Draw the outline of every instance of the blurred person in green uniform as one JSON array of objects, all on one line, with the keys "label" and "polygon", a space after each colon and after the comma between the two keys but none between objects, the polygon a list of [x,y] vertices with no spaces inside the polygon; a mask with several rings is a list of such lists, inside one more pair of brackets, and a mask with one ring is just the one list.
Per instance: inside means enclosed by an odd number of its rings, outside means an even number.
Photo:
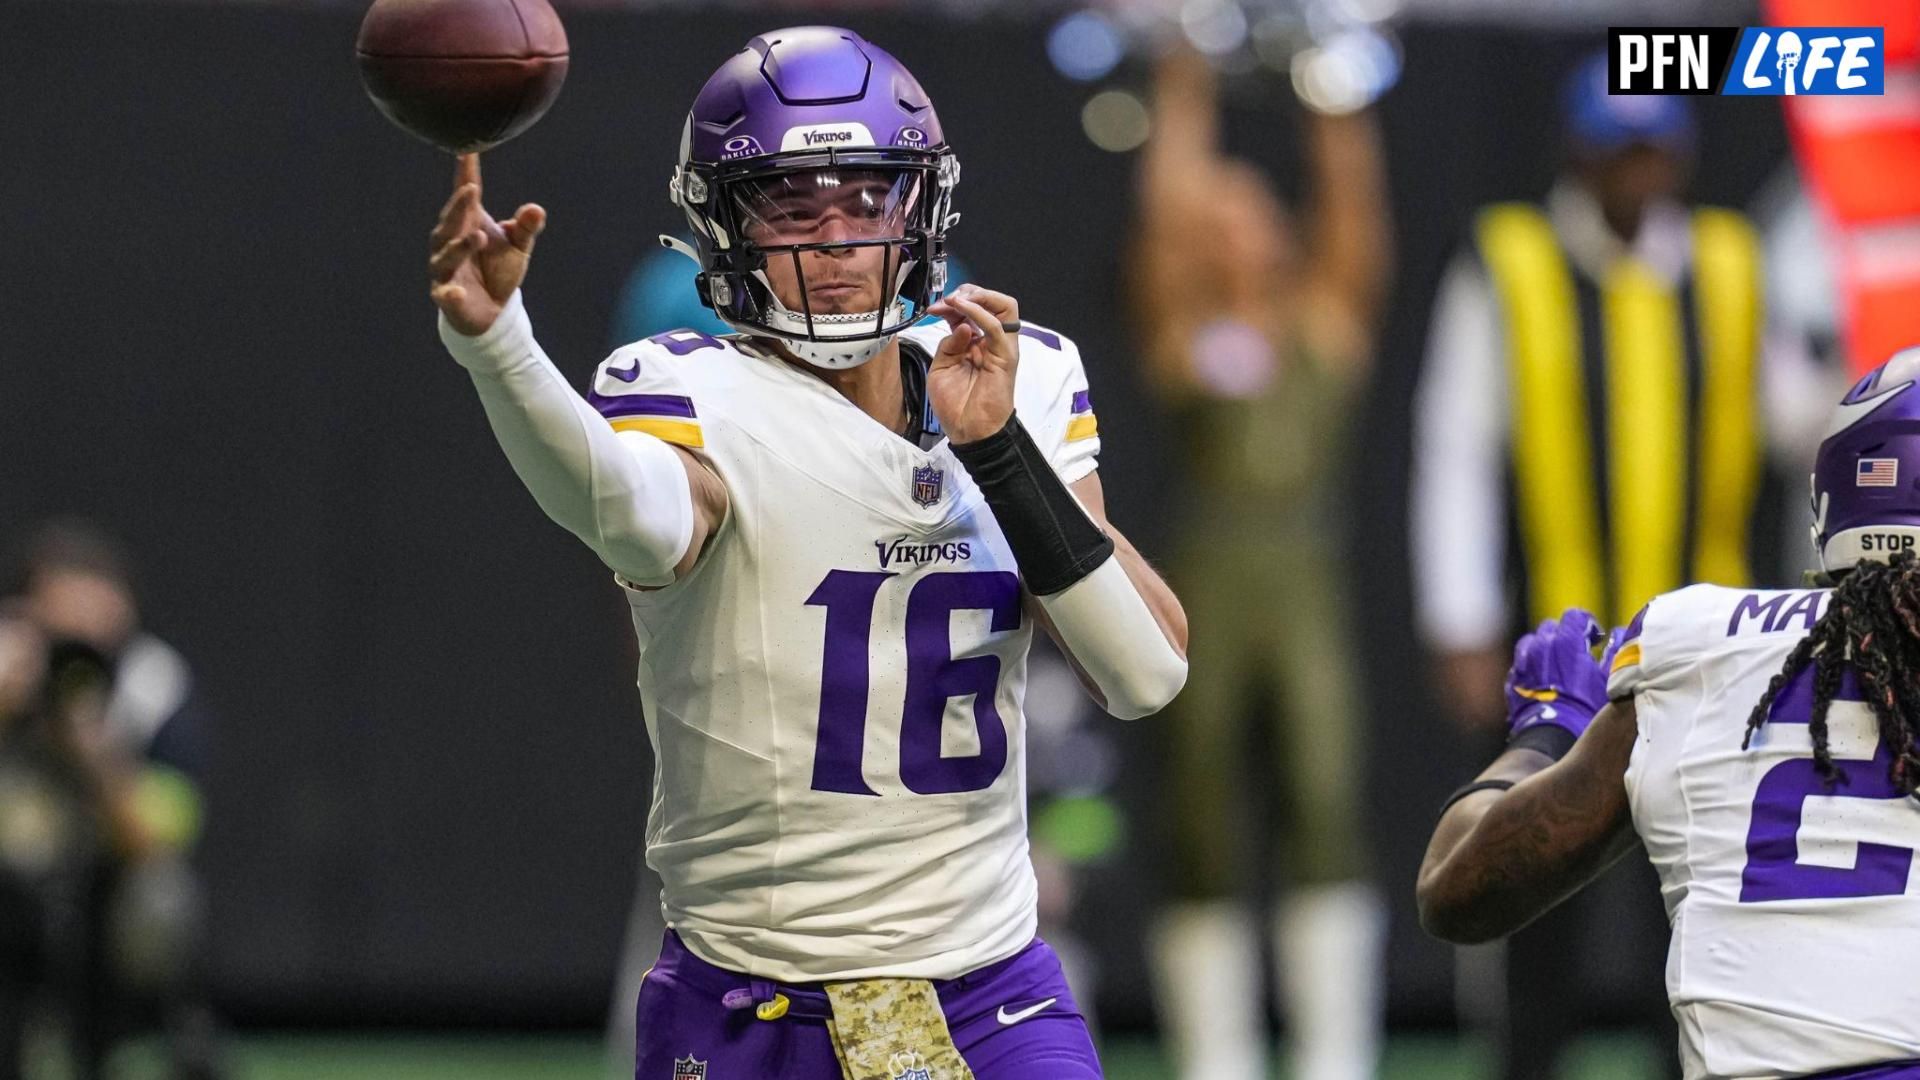
[{"label": "blurred person in green uniform", "polygon": [[[1176,554],[1169,571],[1203,633],[1193,636],[1188,688],[1170,708],[1167,812],[1174,828],[1169,905],[1158,921],[1151,946],[1163,1016],[1186,1080],[1248,1080],[1267,1077],[1257,926],[1241,897],[1240,840],[1253,818],[1241,794],[1276,785],[1286,830],[1272,839],[1280,861],[1281,897],[1271,916],[1276,968],[1295,1076],[1317,1080],[1372,1077],[1378,1055],[1386,914],[1368,875],[1360,776],[1365,719],[1353,671],[1340,499],[1348,421],[1364,381],[1390,258],[1390,229],[1378,132],[1369,113],[1306,116],[1311,201],[1299,227],[1260,170],[1221,151],[1214,74],[1197,54],[1176,51],[1161,60],[1154,77],[1150,140],[1143,149],[1131,288],[1152,384],[1174,417],[1185,451]],[[1271,716],[1274,759],[1249,766],[1245,754],[1251,721]]]}]

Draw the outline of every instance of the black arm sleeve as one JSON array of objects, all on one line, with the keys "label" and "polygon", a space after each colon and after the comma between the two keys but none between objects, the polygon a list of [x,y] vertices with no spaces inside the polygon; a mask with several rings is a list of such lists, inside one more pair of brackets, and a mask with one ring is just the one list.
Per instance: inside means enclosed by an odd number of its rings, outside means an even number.
[{"label": "black arm sleeve", "polygon": [[1015,414],[999,432],[972,443],[952,445],[953,452],[980,488],[1012,550],[1029,590],[1038,597],[1060,592],[1092,572],[1114,552],[1114,543],[1087,515]]}]

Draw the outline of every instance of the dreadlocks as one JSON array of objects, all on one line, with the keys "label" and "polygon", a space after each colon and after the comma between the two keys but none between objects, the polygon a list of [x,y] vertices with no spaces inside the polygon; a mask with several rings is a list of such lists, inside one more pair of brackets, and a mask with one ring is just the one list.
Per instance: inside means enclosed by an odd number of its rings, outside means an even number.
[{"label": "dreadlocks", "polygon": [[1844,669],[1851,665],[1876,720],[1880,739],[1893,755],[1889,778],[1902,793],[1912,796],[1920,789],[1920,661],[1920,561],[1908,550],[1893,555],[1887,563],[1863,562],[1846,572],[1835,588],[1826,612],[1790,654],[1749,717],[1741,748],[1748,748],[1754,735],[1767,721],[1774,701],[1796,675],[1811,663],[1813,670],[1813,706],[1809,725],[1817,771],[1831,784],[1841,779],[1829,749],[1827,718],[1829,707],[1839,690]]}]

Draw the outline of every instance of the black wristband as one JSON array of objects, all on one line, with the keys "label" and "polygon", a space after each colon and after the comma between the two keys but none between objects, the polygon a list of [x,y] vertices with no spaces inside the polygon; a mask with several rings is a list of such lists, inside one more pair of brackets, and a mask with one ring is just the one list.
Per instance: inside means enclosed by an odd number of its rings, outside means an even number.
[{"label": "black wristband", "polygon": [[1578,737],[1558,724],[1540,723],[1528,727],[1513,736],[1507,744],[1507,749],[1530,749],[1544,754],[1556,761],[1562,759],[1573,747]]},{"label": "black wristband", "polygon": [[1474,793],[1487,790],[1496,790],[1505,791],[1515,786],[1516,781],[1496,779],[1489,779],[1472,782],[1458,789],[1443,804],[1440,812],[1443,816],[1455,803]]},{"label": "black wristband", "polygon": [[1089,574],[1114,553],[1114,544],[1089,517],[1014,414],[998,432],[971,443],[953,445],[951,449],[984,496],[1008,542],[1029,590],[1038,597],[1060,592]]}]

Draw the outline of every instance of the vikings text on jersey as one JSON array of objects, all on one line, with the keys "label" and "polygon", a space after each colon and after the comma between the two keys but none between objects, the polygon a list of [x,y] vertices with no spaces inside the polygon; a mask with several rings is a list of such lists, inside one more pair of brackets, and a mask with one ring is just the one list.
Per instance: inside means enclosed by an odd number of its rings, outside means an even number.
[{"label": "vikings text on jersey", "polygon": [[[639,686],[657,762],[647,844],[649,864],[661,874],[666,920],[703,961],[767,978],[808,982],[878,975],[950,978],[1012,956],[1034,939],[1036,887],[1027,851],[1022,700],[1031,624],[1014,560],[995,520],[943,439],[925,450],[878,423],[824,382],[741,339],[674,330],[618,350],[597,371],[588,400],[617,430],[658,437],[693,451],[726,483],[731,509],[690,573],[665,588],[627,590],[641,649]],[[1079,354],[1069,340],[1029,324],[1021,333],[1015,411],[1068,484],[1094,472],[1099,442]],[[938,325],[907,331],[902,340],[930,354],[946,330]]]}]

